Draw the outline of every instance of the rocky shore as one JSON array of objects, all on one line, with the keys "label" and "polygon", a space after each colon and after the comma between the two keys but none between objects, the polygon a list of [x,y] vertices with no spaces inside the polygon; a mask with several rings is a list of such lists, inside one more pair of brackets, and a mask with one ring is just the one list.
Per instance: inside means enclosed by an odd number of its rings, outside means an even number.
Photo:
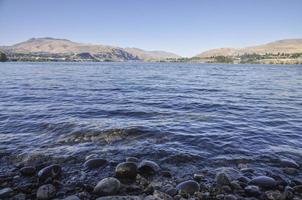
[{"label": "rocky shore", "polygon": [[48,157],[33,157],[17,164],[9,160],[7,155],[1,158],[0,179],[0,199],[18,200],[37,199],[43,200],[52,199],[79,200],[88,200],[92,199],[103,200],[155,200],[159,199],[168,200],[194,199],[199,200],[209,200],[213,199],[228,200],[254,200],[258,199],[265,200],[295,200],[302,199],[302,180],[298,175],[300,172],[300,165],[294,161],[285,159],[278,163],[278,170],[266,170],[262,168],[254,168],[245,163],[240,163],[236,166],[230,167],[228,166],[215,169],[202,169],[188,173],[180,177],[171,170],[161,166],[155,161],[133,157],[128,157],[119,162],[107,160],[95,154],[91,154],[82,159],[74,158],[57,159]]}]

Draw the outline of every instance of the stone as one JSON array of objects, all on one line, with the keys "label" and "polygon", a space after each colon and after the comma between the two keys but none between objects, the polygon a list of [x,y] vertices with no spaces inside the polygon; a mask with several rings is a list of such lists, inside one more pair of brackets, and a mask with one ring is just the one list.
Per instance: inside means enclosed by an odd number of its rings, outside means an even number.
[{"label": "stone", "polygon": [[173,200],[173,198],[169,195],[165,193],[158,190],[155,190],[153,194],[154,197],[160,199],[169,200]]},{"label": "stone", "polygon": [[120,181],[118,179],[111,177],[107,177],[109,178],[105,178],[98,182],[96,186],[95,187],[93,192],[96,194],[103,195],[114,195],[119,191],[120,187]]},{"label": "stone", "polygon": [[138,168],[139,173],[145,175],[153,175],[157,173],[160,169],[159,165],[156,163],[152,161],[148,160],[143,160],[143,161],[139,163]]},{"label": "stone", "polygon": [[37,199],[42,200],[47,200],[52,198],[55,197],[56,193],[56,191],[55,187],[51,184],[45,184],[47,185],[43,185],[39,187],[36,194],[37,198]]},{"label": "stone", "polygon": [[295,161],[287,159],[283,159],[281,160],[280,161],[280,165],[283,167],[295,168],[298,169],[300,167],[299,164],[298,165]]},{"label": "stone", "polygon": [[12,196],[13,192],[13,190],[11,188],[7,187],[8,188],[4,188],[0,190],[0,198],[2,199],[3,198],[7,198],[11,196]]},{"label": "stone", "polygon": [[187,194],[194,194],[194,193],[199,191],[200,190],[200,186],[199,185],[196,181],[192,180],[187,180],[189,181],[186,181],[179,183],[176,187],[177,190],[181,192],[183,192]]},{"label": "stone", "polygon": [[297,193],[302,194],[302,185],[296,185],[298,186],[294,186],[293,188],[296,194]]},{"label": "stone", "polygon": [[63,199],[64,200],[80,200],[80,198],[79,197],[75,195],[70,195],[72,196],[69,196]]},{"label": "stone", "polygon": [[282,196],[283,197],[281,193],[279,192],[281,191],[276,190],[274,191],[267,191],[265,192],[265,196],[267,200],[282,200]]},{"label": "stone", "polygon": [[294,189],[292,187],[288,186],[286,186],[284,190],[284,191],[283,195],[284,199],[290,200],[294,198]]},{"label": "stone", "polygon": [[29,166],[25,167],[24,167],[20,169],[20,173],[24,176],[31,176],[35,175],[36,171],[37,170],[33,167]]},{"label": "stone", "polygon": [[230,195],[226,195],[224,196],[224,200],[237,200],[238,199],[235,195],[229,194]]},{"label": "stone", "polygon": [[232,181],[231,184],[232,189],[237,190],[241,190],[242,188],[238,181],[234,180],[236,181]]},{"label": "stone", "polygon": [[205,177],[201,174],[194,174],[193,177],[194,180],[198,182],[199,182]]},{"label": "stone", "polygon": [[106,166],[108,162],[107,160],[99,158],[95,158],[87,160],[84,164],[84,167],[88,169],[95,169]]},{"label": "stone", "polygon": [[241,175],[239,174],[241,173],[236,170],[232,168],[224,168],[219,172],[217,173],[215,179],[216,183],[220,186],[225,185],[230,185],[232,181],[237,180]]},{"label": "stone", "polygon": [[106,196],[104,197],[100,197],[95,200],[142,200],[142,198],[138,196]]},{"label": "stone", "polygon": [[62,169],[60,165],[56,164],[52,165],[46,167],[42,169],[38,172],[38,176],[40,181],[44,181],[49,178],[53,178],[51,179],[57,178],[61,175]]},{"label": "stone", "polygon": [[137,165],[135,163],[131,162],[123,162],[116,166],[115,173],[116,177],[126,179],[136,179],[137,173]]},{"label": "stone", "polygon": [[285,167],[287,168],[283,168],[283,172],[289,175],[294,175],[299,173],[299,170],[295,168],[293,168]]},{"label": "stone", "polygon": [[20,193],[16,195],[11,198],[10,200],[26,200],[26,195],[24,193]]},{"label": "stone", "polygon": [[276,187],[277,185],[277,184],[276,180],[270,177],[266,176],[259,176],[254,178],[248,183],[251,185],[256,185],[262,188],[269,188],[271,189]]},{"label": "stone", "polygon": [[178,192],[176,188],[170,188],[166,190],[165,193],[167,193],[169,195],[173,197],[173,196],[177,195]]},{"label": "stone", "polygon": [[162,171],[161,174],[163,177],[170,178],[172,177],[172,175],[170,171],[164,170],[166,171]]},{"label": "stone", "polygon": [[127,162],[139,163],[139,159],[135,157],[127,157],[126,159],[126,163]]},{"label": "stone", "polygon": [[254,185],[251,185],[247,186],[244,188],[245,192],[248,196],[252,196],[256,197],[260,195],[261,193],[260,188],[258,186]]}]

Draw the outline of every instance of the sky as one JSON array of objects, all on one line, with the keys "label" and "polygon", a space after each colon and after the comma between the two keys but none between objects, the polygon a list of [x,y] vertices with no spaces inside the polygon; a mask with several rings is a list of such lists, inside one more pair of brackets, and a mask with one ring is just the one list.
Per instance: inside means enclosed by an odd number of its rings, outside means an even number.
[{"label": "sky", "polygon": [[302,0],[0,0],[0,45],[10,45],[27,40],[34,37],[49,37],[69,39],[76,42],[103,44],[124,47],[135,47],[147,50],[161,50],[170,51],[183,56],[192,56],[212,48],[229,47],[242,47],[261,44],[281,39],[294,38],[302,38]]}]

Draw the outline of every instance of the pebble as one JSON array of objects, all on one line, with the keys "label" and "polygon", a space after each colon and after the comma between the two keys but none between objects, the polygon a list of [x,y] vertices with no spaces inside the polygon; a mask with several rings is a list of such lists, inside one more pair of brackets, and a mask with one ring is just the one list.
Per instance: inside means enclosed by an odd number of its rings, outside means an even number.
[{"label": "pebble", "polygon": [[20,169],[20,173],[25,176],[31,176],[35,175],[36,171],[37,170],[33,167],[29,166],[28,167],[24,167]]},{"label": "pebble", "polygon": [[283,172],[289,175],[294,175],[299,173],[299,170],[295,168],[285,167],[287,168],[283,168]]},{"label": "pebble", "polygon": [[158,190],[155,190],[153,194],[154,197],[158,199],[171,200],[173,200],[173,198],[169,195],[165,193]]},{"label": "pebble", "polygon": [[230,185],[232,181],[237,180],[241,175],[239,174],[241,173],[236,170],[232,168],[224,168],[219,172],[217,173],[215,179],[217,184],[221,186],[224,185]]},{"label": "pebble", "polygon": [[259,196],[261,193],[260,188],[258,186],[254,185],[248,185],[250,186],[246,186],[244,189],[247,195],[252,196]]},{"label": "pebble", "polygon": [[60,176],[62,169],[60,165],[56,164],[52,165],[46,167],[42,169],[38,172],[38,176],[40,181],[44,181],[49,178],[56,178]]},{"label": "pebble", "polygon": [[176,186],[176,189],[181,192],[183,192],[187,194],[194,194],[194,193],[199,191],[200,190],[200,186],[199,185],[196,181],[192,180],[190,180],[182,182]]},{"label": "pebble", "polygon": [[84,164],[84,167],[88,169],[94,169],[98,168],[103,167],[108,164],[107,160],[99,158],[95,158],[87,160]]},{"label": "pebble", "polygon": [[7,187],[8,188],[1,189],[0,192],[0,198],[6,198],[10,197],[13,193],[13,190],[11,188]]},{"label": "pebble", "polygon": [[43,185],[38,188],[36,196],[37,196],[37,199],[43,200],[47,200],[52,198],[56,195],[56,191],[55,187],[51,184],[45,184],[47,185]]},{"label": "pebble", "polygon": [[80,198],[79,197],[75,195],[70,195],[72,196],[69,196],[63,199],[64,200],[80,200]]},{"label": "pebble", "polygon": [[277,191],[267,191],[265,192],[265,196],[267,200],[281,200],[282,198],[282,193],[281,195],[280,191],[276,190]]},{"label": "pebble", "polygon": [[125,162],[118,164],[115,170],[115,173],[116,177],[120,178],[129,179],[135,179],[137,175],[137,165],[135,163],[131,162]]},{"label": "pebble", "polygon": [[266,176],[260,176],[253,178],[249,183],[249,184],[254,185],[256,185],[262,188],[274,188],[278,185],[277,184],[276,180],[270,177]]},{"label": "pebble", "polygon": [[224,200],[237,200],[237,197],[234,195],[231,194],[224,196]]},{"label": "pebble", "polygon": [[104,197],[100,197],[95,200],[142,200],[142,198],[138,196],[106,196]]},{"label": "pebble", "polygon": [[148,160],[143,160],[138,166],[138,170],[140,174],[149,175],[153,175],[157,173],[160,169],[159,165],[156,163],[152,161]]},{"label": "pebble", "polygon": [[117,193],[119,191],[120,187],[120,181],[118,179],[111,177],[107,177],[109,178],[105,178],[98,182],[94,189],[94,193],[101,195],[113,195]]},{"label": "pebble", "polygon": [[295,168],[298,169],[300,167],[299,164],[298,165],[295,161],[287,159],[283,159],[280,161],[280,165],[283,167]]}]

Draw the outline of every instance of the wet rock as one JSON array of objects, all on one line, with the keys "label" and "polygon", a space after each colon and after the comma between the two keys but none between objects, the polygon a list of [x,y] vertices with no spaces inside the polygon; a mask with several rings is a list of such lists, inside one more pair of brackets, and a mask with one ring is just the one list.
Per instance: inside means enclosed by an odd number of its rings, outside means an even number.
[{"label": "wet rock", "polygon": [[235,190],[241,190],[242,188],[238,181],[234,180],[236,181],[232,181],[231,183],[231,187]]},{"label": "wet rock", "polygon": [[282,200],[283,197],[281,193],[279,193],[281,192],[277,190],[275,191],[267,191],[265,192],[265,196],[267,200]]},{"label": "wet rock", "polygon": [[121,163],[116,167],[115,172],[116,177],[126,179],[135,179],[137,175],[137,165],[135,163],[131,162],[124,162],[122,163]]},{"label": "wet rock", "polygon": [[295,193],[302,194],[302,185],[296,185],[298,186],[294,186],[293,188],[295,192]]},{"label": "wet rock", "polygon": [[177,195],[178,192],[177,189],[173,188],[170,188],[168,189],[164,192],[171,196],[173,197],[173,196]]},{"label": "wet rock", "polygon": [[25,176],[31,176],[35,175],[36,171],[37,170],[33,167],[29,166],[28,167],[24,167],[20,169],[20,173]]},{"label": "wet rock", "polygon": [[44,181],[49,178],[54,179],[52,178],[57,178],[61,175],[62,169],[60,165],[54,164],[55,165],[51,165],[46,167],[42,169],[38,172],[38,176],[40,181]]},{"label": "wet rock", "polygon": [[194,180],[198,182],[199,182],[205,177],[201,174],[194,174],[193,177]]},{"label": "wet rock", "polygon": [[69,196],[63,199],[64,200],[80,200],[80,198],[75,195],[70,195],[72,196]]},{"label": "wet rock", "polygon": [[225,193],[231,193],[232,190],[230,186],[226,185],[225,185],[221,187],[221,190]]},{"label": "wet rock", "polygon": [[248,196],[252,196],[256,197],[262,194],[261,193],[261,192],[259,187],[255,185],[251,185],[247,186],[244,188],[245,192]]},{"label": "wet rock", "polygon": [[194,193],[199,191],[200,187],[198,183],[197,182],[193,180],[188,180],[190,181],[186,181],[182,182],[176,186],[176,189],[181,192],[183,192],[187,194],[194,194]]},{"label": "wet rock", "polygon": [[100,197],[95,200],[142,200],[142,198],[138,196],[107,196],[105,197]]},{"label": "wet rock", "polygon": [[224,196],[224,200],[237,200],[238,198],[234,195],[231,194]]},{"label": "wet rock", "polygon": [[294,175],[299,173],[299,170],[295,168],[293,168],[285,167],[287,168],[283,168],[283,172],[289,175]]},{"label": "wet rock", "polygon": [[105,178],[98,182],[94,189],[94,193],[96,194],[103,195],[113,195],[117,193],[119,191],[120,187],[120,181],[118,179],[111,177],[107,178]]},{"label": "wet rock", "polygon": [[95,158],[87,160],[84,164],[84,167],[88,169],[95,169],[106,166],[108,162],[107,161],[107,160],[99,158]]},{"label": "wet rock", "polygon": [[232,168],[224,168],[219,172],[217,173],[215,179],[217,184],[221,186],[224,185],[230,185],[231,182],[238,179],[240,176],[240,172],[239,172],[236,170]]},{"label": "wet rock", "polygon": [[270,177],[266,176],[260,176],[253,178],[249,183],[249,184],[254,185],[256,185],[262,188],[271,188],[271,189],[276,187],[277,185],[277,184],[276,180]]},{"label": "wet rock", "polygon": [[51,184],[45,184],[47,185],[43,185],[38,188],[36,195],[37,199],[42,200],[47,200],[52,198],[55,197],[56,193],[56,191],[55,187]]},{"label": "wet rock", "polygon": [[12,196],[13,192],[13,190],[11,188],[7,187],[8,188],[1,189],[0,192],[0,198],[2,199],[7,198],[11,196]]},{"label": "wet rock", "polygon": [[153,175],[157,173],[160,169],[159,165],[156,163],[152,161],[148,160],[143,160],[140,164],[139,162],[138,169],[139,173],[145,175]]},{"label": "wet rock", "polygon": [[135,157],[127,157],[126,159],[126,163],[127,162],[139,163],[139,159]]},{"label": "wet rock", "polygon": [[280,161],[280,165],[283,167],[295,168],[298,169],[300,167],[299,164],[298,165],[295,161],[287,159],[283,159]]},{"label": "wet rock", "polygon": [[290,200],[294,198],[294,189],[289,186],[286,186],[284,190],[283,196],[283,200],[284,199]]},{"label": "wet rock", "polygon": [[153,194],[154,197],[158,199],[171,200],[173,200],[173,198],[169,195],[163,192],[156,190],[155,190]]}]

